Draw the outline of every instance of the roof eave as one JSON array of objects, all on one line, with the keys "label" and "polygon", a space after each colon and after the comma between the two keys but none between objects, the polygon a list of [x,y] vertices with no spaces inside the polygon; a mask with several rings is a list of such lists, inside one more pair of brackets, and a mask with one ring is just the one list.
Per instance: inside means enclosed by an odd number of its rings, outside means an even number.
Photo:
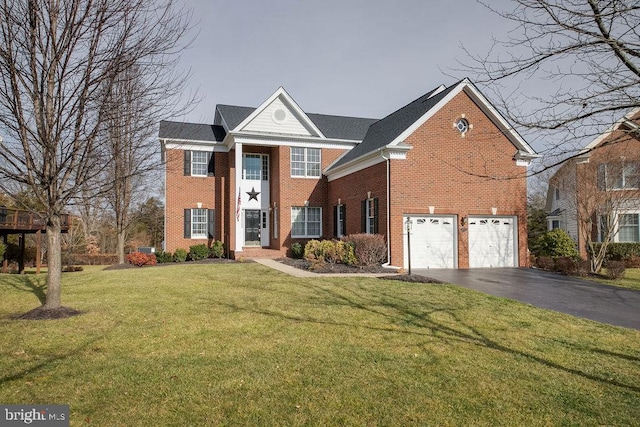
[{"label": "roof eave", "polygon": [[389,144],[385,146],[369,152],[338,166],[333,166],[341,159],[339,158],[322,172],[328,177],[329,182],[356,172],[384,161],[391,160],[404,160],[408,151],[414,147],[403,143],[395,145]]}]

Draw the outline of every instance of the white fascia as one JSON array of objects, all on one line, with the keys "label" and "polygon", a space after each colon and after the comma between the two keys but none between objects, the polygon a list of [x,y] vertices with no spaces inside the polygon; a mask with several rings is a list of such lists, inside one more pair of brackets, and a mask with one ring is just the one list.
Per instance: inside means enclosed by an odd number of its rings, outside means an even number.
[{"label": "white fascia", "polygon": [[192,150],[195,151],[218,152],[227,152],[230,150],[223,144],[210,141],[187,140],[175,139],[160,139],[163,149],[163,151],[167,149]]},{"label": "white fascia", "polygon": [[389,145],[386,146],[368,153],[348,163],[331,170],[332,165],[329,165],[322,173],[327,176],[329,182],[346,176],[382,162],[389,160],[402,160],[406,159],[407,152],[414,147],[405,144]]},{"label": "white fascia", "polygon": [[228,142],[231,148],[236,142],[248,145],[275,146],[300,146],[301,142],[305,147],[314,148],[320,148],[341,149],[350,150],[362,141],[355,140],[333,139],[303,136],[250,133],[242,133],[232,132],[226,136],[231,138]]}]

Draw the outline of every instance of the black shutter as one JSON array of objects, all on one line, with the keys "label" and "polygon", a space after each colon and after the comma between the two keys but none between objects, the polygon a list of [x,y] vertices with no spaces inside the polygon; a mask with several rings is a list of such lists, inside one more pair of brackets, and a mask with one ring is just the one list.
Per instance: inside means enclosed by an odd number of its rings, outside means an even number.
[{"label": "black shutter", "polygon": [[338,210],[340,207],[339,205],[335,205],[333,209],[333,235],[334,237],[338,237]]},{"label": "black shutter", "polygon": [[215,170],[214,166],[215,162],[215,157],[213,152],[208,152],[207,157],[208,166],[207,171],[207,175],[211,177],[215,175]]},{"label": "black shutter", "polygon": [[374,230],[372,230],[373,235],[378,233],[379,226],[378,225],[379,217],[378,202],[378,198],[376,198],[372,201],[374,201],[374,220],[373,224]]},{"label": "black shutter", "polygon": [[191,210],[189,209],[184,209],[184,237],[187,238],[191,238]]},{"label": "black shutter", "polygon": [[208,209],[207,214],[207,224],[208,238],[211,239],[215,239],[215,210],[213,209]]},{"label": "black shutter", "polygon": [[346,205],[342,204],[344,205],[341,205],[342,212],[341,217],[343,221],[343,227],[342,232],[344,236],[347,236],[346,226],[347,222],[346,215]]},{"label": "black shutter", "polygon": [[366,213],[367,207],[367,201],[366,199],[361,202],[361,230],[362,234],[367,232],[367,226],[366,228],[367,222],[367,211]]},{"label": "black shutter", "polygon": [[187,150],[184,150],[184,176],[190,176],[191,174],[191,151]]}]

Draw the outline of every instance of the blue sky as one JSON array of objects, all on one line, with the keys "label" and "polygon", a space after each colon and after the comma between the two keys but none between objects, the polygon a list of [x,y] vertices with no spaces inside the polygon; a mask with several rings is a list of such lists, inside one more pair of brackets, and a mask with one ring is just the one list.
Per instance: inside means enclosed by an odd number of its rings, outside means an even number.
[{"label": "blue sky", "polygon": [[[184,4],[193,10],[195,29],[198,33],[190,49],[182,55],[181,65],[190,69],[192,74],[187,86],[199,94],[201,101],[190,113],[172,119],[211,124],[216,104],[258,106],[282,85],[306,112],[381,118],[441,84],[450,85],[466,75],[455,70],[456,59],[465,60],[462,44],[472,52],[485,53],[490,48],[492,37],[502,38],[513,24],[502,19],[473,0],[398,0],[392,1],[370,0],[189,0]],[[493,7],[512,8],[508,0],[491,1]]]}]

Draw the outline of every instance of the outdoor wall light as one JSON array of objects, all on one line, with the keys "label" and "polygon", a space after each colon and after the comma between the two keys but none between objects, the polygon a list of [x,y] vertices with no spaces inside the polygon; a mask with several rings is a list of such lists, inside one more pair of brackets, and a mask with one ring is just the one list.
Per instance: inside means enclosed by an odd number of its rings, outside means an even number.
[{"label": "outdoor wall light", "polygon": [[462,216],[460,222],[461,226],[465,226],[467,222],[467,218],[466,216]]}]

